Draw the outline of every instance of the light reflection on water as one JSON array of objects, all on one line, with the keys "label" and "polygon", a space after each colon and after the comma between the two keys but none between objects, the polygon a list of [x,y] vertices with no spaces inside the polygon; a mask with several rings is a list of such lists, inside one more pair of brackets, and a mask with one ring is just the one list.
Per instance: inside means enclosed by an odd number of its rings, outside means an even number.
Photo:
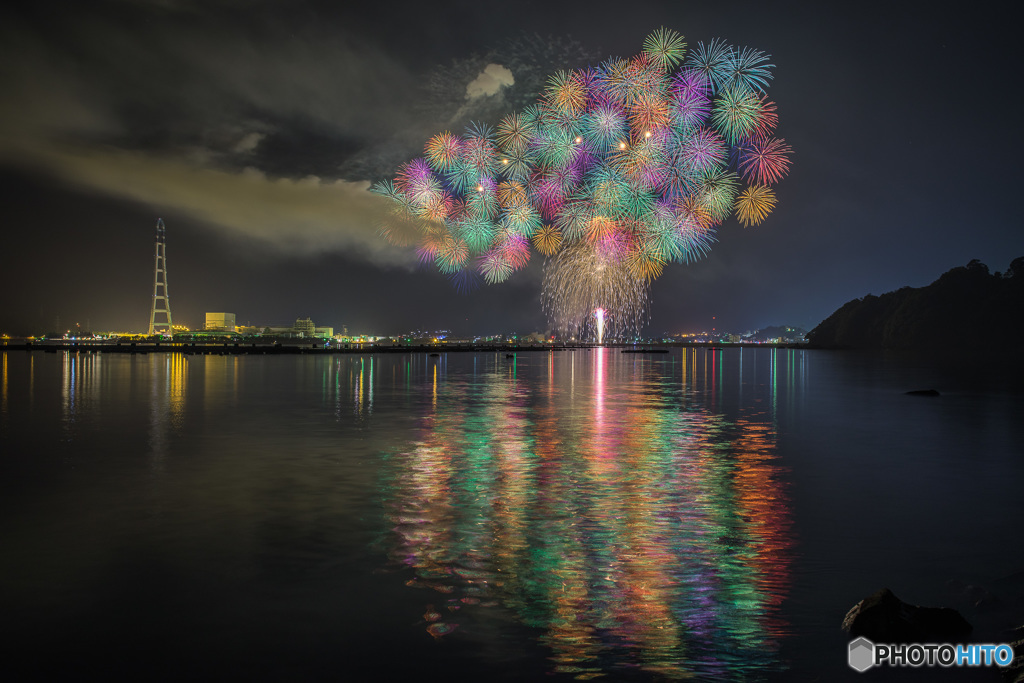
[{"label": "light reflection on water", "polygon": [[[636,668],[678,678],[693,672],[739,677],[772,667],[787,626],[778,613],[788,589],[793,540],[784,474],[776,461],[774,424],[776,355],[771,355],[771,408],[767,411],[748,410],[732,421],[706,408],[719,400],[723,375],[720,353],[693,350],[666,362],[626,359],[609,348],[557,357],[555,353],[528,357],[532,366],[547,364],[527,380],[520,379],[515,358],[505,370],[447,377],[438,393],[439,362],[432,363],[431,401],[420,418],[418,440],[388,458],[382,481],[393,526],[391,561],[414,570],[410,588],[433,588],[446,608],[428,628],[436,635],[473,621],[469,611],[500,606],[534,629],[550,649],[553,670],[586,678]],[[687,377],[703,377],[698,390]]]},{"label": "light reflection on water", "polygon": [[[1003,542],[1024,519],[1021,407],[1020,381],[987,359],[971,365],[780,349],[680,349],[664,355],[630,355],[609,349],[570,352],[305,356],[190,356],[178,354],[0,353],[0,599],[8,618],[0,633],[27,672],[43,666],[53,681],[73,677],[76,660],[116,674],[106,655],[110,642],[126,642],[122,671],[137,676],[173,649],[170,680],[213,666],[223,677],[253,680],[322,680],[355,662],[374,668],[377,680],[409,678],[425,662],[452,670],[451,680],[587,679],[646,680],[691,676],[701,680],[850,680],[840,619],[854,602],[885,584],[918,604],[947,604],[946,581],[996,582],[1021,572],[1021,552]],[[944,394],[936,400],[904,395],[906,390],[935,386]],[[229,656],[192,646],[215,641]],[[46,658],[53,644],[76,657]],[[986,629],[982,614],[965,614]]]},{"label": "light reflection on water", "polygon": [[6,353],[0,354],[0,424],[6,425],[8,410],[8,357]]}]

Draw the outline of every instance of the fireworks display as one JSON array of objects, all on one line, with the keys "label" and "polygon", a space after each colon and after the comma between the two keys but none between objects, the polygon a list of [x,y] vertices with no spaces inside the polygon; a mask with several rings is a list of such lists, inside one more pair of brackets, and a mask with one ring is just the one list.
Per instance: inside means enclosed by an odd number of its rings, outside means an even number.
[{"label": "fireworks display", "polygon": [[528,264],[533,249],[546,258],[542,302],[553,328],[567,336],[583,338],[597,333],[595,312],[600,308],[604,337],[636,335],[645,320],[650,284],[669,262],[685,263],[707,254],[719,225],[734,214],[744,228],[761,223],[777,203],[771,186],[788,173],[790,147],[774,135],[778,120],[776,105],[765,96],[772,69],[766,54],[747,48],[735,48],[718,39],[689,50],[678,32],[662,28],[647,37],[641,53],[629,59],[613,58],[595,67],[553,73],[539,101],[503,118],[495,127],[473,122],[461,136],[445,131],[426,141],[424,156],[402,165],[396,180],[376,184],[373,191],[393,199],[393,214],[381,233],[396,244],[415,244],[420,259],[449,275],[461,290],[479,281],[498,284]]}]

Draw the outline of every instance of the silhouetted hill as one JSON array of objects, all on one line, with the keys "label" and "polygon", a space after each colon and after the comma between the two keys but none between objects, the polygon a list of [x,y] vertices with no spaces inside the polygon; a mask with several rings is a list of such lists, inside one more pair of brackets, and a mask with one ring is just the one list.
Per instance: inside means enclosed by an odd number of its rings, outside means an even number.
[{"label": "silhouetted hill", "polygon": [[870,295],[848,302],[807,334],[809,346],[819,348],[915,348],[947,345],[951,343],[980,342],[1024,346],[1024,256],[1014,260],[1005,274],[990,274],[987,266],[974,259],[963,267],[953,268],[926,287],[916,288],[906,287],[877,296]]}]

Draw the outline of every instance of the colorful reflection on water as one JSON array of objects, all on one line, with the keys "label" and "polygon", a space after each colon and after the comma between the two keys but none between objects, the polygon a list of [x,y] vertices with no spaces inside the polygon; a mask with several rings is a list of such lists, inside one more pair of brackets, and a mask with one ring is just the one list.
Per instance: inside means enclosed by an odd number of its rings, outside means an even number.
[{"label": "colorful reflection on water", "polygon": [[774,417],[776,359],[773,352],[766,400],[754,402],[730,420],[712,409],[722,389],[720,353],[687,350],[661,362],[643,358],[627,359],[611,348],[592,351],[528,356],[533,372],[525,380],[515,358],[474,373],[446,373],[443,359],[431,362],[417,441],[390,456],[385,465],[383,487],[392,532],[390,560],[414,573],[406,585],[438,592],[427,610],[428,631],[436,636],[472,627],[476,610],[504,609],[535,630],[551,652],[552,670],[584,679],[636,669],[673,678],[697,674],[740,679],[773,668],[787,625],[778,614],[790,582],[791,516],[784,474],[777,463]]},{"label": "colorful reflection on water", "polygon": [[[1021,553],[1002,542],[1024,516],[1020,500],[1021,385],[1016,357],[917,359],[767,348],[685,349],[647,356],[605,351],[506,353],[251,355],[0,352],[0,601],[5,609],[6,680],[72,680],[85,669],[110,680],[151,677],[155,661],[168,681],[204,678],[259,680],[417,680],[444,675],[450,680],[705,680],[844,680],[852,675],[839,622],[852,603],[884,584],[920,604],[946,604],[949,578],[977,585],[1019,573]],[[935,386],[941,400],[905,396],[906,390]]]},{"label": "colorful reflection on water", "polygon": [[[82,452],[146,454],[148,478],[124,488],[139,492],[117,516],[139,539],[161,533],[164,516],[195,508],[204,529],[225,514],[224,500],[259,500],[238,519],[240,529],[272,523],[278,499],[264,500],[257,491],[278,490],[281,480],[317,482],[343,466],[346,486],[300,488],[286,517],[300,519],[310,503],[340,510],[346,532],[360,519],[385,509],[387,548],[398,594],[422,596],[417,611],[383,628],[399,632],[415,622],[434,639],[493,643],[495,625],[514,619],[543,646],[550,672],[585,679],[604,676],[754,678],[780,667],[778,642],[791,631],[779,611],[789,589],[793,540],[786,475],[777,462],[776,405],[797,400],[803,376],[802,354],[764,350],[732,354],[690,348],[657,357],[628,356],[611,349],[518,354],[369,355],[287,359],[159,354],[135,357],[67,352],[53,358],[0,361],[0,425],[7,434],[12,422],[9,384],[19,386],[18,420],[44,412],[34,397],[36,383],[54,388],[52,417],[69,462],[109,463],[113,482],[126,476],[111,458],[84,459]],[[294,554],[334,563],[334,545],[303,546],[301,533],[294,541]],[[183,512],[173,532],[160,538],[189,539],[196,534],[193,517]],[[294,460],[296,434],[302,434],[308,457]],[[364,437],[366,461],[352,455]],[[206,444],[202,457],[190,456],[195,443]],[[124,434],[134,446],[123,447],[113,434]],[[224,494],[233,481],[246,493]],[[216,537],[219,551],[234,533]],[[191,503],[175,508],[176,496]],[[121,538],[123,530],[99,538]]]}]

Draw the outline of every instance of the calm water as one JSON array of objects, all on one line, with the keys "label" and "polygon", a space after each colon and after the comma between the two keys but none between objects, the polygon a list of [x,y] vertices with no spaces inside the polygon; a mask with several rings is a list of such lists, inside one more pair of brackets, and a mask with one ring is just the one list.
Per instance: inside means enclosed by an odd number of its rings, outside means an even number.
[{"label": "calm water", "polygon": [[[884,585],[913,603],[960,607],[984,643],[1005,640],[999,629],[1024,622],[1024,552],[1018,538],[1024,515],[1024,409],[1018,364],[1011,370],[994,356],[922,360],[794,350],[676,350],[665,356],[635,356],[609,349],[519,354],[365,355],[310,357],[0,353],[0,602],[5,670],[24,680],[126,675],[152,680],[393,680],[412,677],[455,680],[868,680],[848,670],[840,620],[854,602]],[[975,611],[968,583],[993,592],[1001,601],[997,610]],[[910,671],[874,672],[870,680],[916,680]],[[999,680],[993,672],[955,672],[963,680]],[[935,387],[940,398],[906,397],[905,390]]]}]

